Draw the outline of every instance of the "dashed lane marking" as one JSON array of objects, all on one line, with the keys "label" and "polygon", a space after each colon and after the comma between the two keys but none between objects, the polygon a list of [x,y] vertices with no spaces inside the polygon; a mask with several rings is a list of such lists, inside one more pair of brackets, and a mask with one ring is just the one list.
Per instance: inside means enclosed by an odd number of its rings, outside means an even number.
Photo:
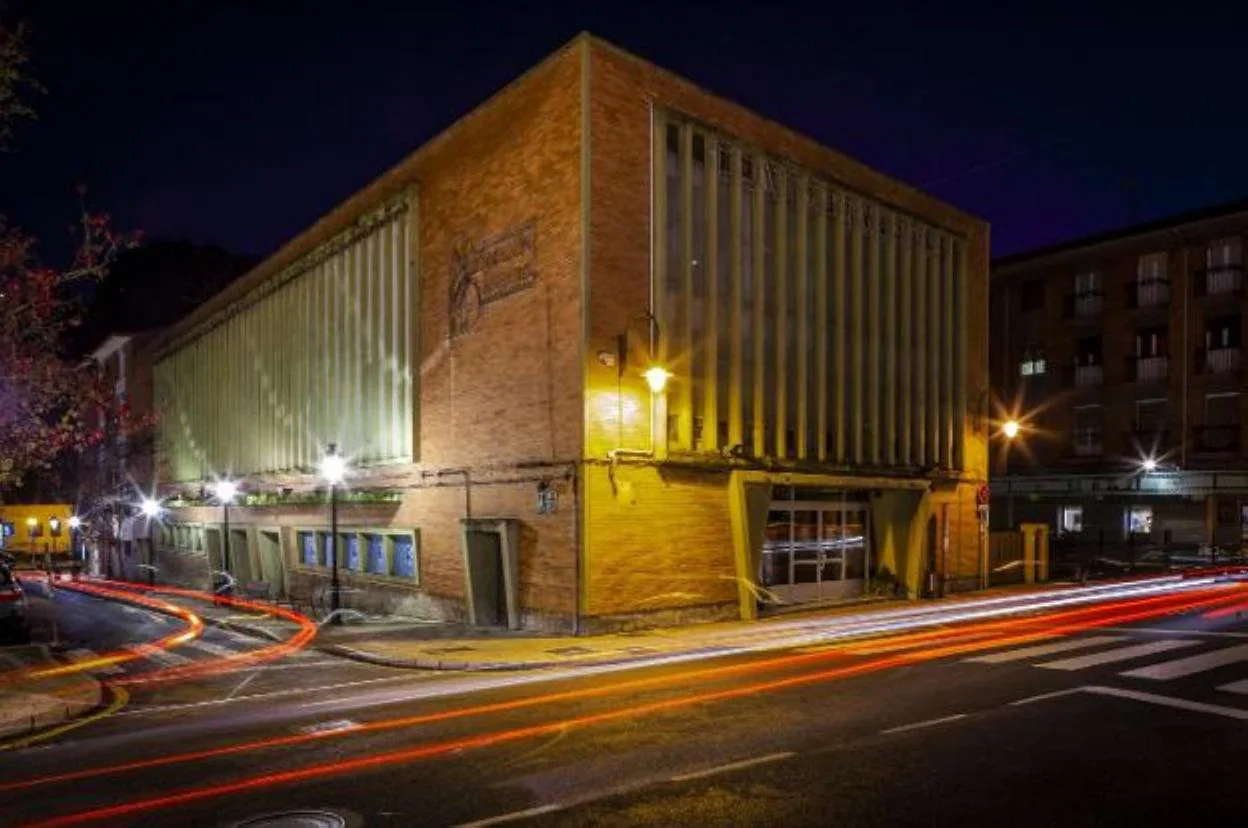
[{"label": "dashed lane marking", "polygon": [[794,752],[779,752],[758,757],[742,760],[688,773],[672,776],[671,781],[680,782],[703,778],[763,764],[782,760],[796,756]]},{"label": "dashed lane marking", "polygon": [[561,810],[562,806],[551,804],[528,809],[468,823],[462,823],[456,828],[481,828],[539,816]]},{"label": "dashed lane marking", "polygon": [[923,721],[900,726],[886,729],[881,731],[882,734],[892,734],[924,728],[954,721],[965,718],[967,714],[960,713],[947,716]]}]

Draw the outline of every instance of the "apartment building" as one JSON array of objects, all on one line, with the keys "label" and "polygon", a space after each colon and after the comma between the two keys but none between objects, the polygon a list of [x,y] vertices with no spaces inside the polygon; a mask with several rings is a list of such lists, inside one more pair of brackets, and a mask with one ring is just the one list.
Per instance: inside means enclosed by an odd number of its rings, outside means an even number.
[{"label": "apartment building", "polygon": [[1026,521],[1049,523],[1060,536],[1095,538],[1104,545],[1143,547],[1171,544],[1238,548],[1248,533],[1248,460],[1245,456],[1245,291],[1244,239],[1248,232],[1248,202],[1234,202],[998,260],[992,266],[990,367],[998,420],[1022,423],[1016,438],[994,435],[992,522],[1000,528]]}]

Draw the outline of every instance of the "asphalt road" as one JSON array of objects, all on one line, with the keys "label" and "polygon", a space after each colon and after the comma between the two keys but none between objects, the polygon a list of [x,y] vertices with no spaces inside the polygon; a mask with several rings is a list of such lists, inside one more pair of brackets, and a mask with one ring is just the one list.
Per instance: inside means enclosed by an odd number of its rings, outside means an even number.
[{"label": "asphalt road", "polygon": [[262,695],[251,690],[181,703],[158,697],[75,733],[71,740],[0,757],[1,780],[18,780],[196,751],[218,751],[183,761],[16,789],[0,787],[0,812],[11,825],[176,794],[179,800],[154,802],[83,824],[235,825],[258,815],[314,808],[341,815],[352,825],[388,826],[478,824],[595,825],[943,825],[1235,824],[1243,812],[1242,782],[1248,746],[1248,621],[1233,615],[1213,620],[1183,614],[1044,640],[976,638],[887,640],[846,650],[832,646],[568,677],[557,672],[475,676],[384,671],[356,675],[362,664],[270,670],[303,677]]}]

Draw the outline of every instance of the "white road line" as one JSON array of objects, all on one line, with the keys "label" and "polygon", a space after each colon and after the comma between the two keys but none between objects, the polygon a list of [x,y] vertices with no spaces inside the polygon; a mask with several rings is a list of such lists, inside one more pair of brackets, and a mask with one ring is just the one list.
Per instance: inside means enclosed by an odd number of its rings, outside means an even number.
[{"label": "white road line", "polygon": [[1105,627],[1104,631],[1154,634],[1161,635],[1175,635],[1205,637],[1220,637],[1244,639],[1248,638],[1248,633],[1243,633],[1212,631],[1204,631],[1177,629],[1134,627]]},{"label": "white road line", "polygon": [[1045,700],[1071,695],[1080,692],[1080,688],[1073,688],[1059,691],[1040,694],[1020,699],[1009,703],[1010,706],[1019,706]]},{"label": "white road line", "polygon": [[130,647],[126,649],[144,658],[169,666],[180,666],[193,663],[192,659],[177,653],[150,646],[148,647]]},{"label": "white road line", "polygon": [[1248,661],[1248,644],[1225,648],[1185,658],[1176,659],[1119,674],[1130,678],[1142,678],[1162,681],[1191,675],[1242,661]]},{"label": "white road line", "polygon": [[533,808],[468,823],[462,823],[456,828],[484,828],[495,825],[550,813],[560,810],[562,806],[553,804]]},{"label": "white road line", "polygon": [[1248,679],[1247,679],[1220,686],[1217,690],[1248,695]]},{"label": "white road line", "polygon": [[256,672],[252,672],[236,685],[225,698],[227,701],[233,698],[256,677],[260,673]]},{"label": "white road line", "polygon": [[680,782],[703,778],[718,774],[790,758],[797,754],[790,752],[780,752],[767,755],[739,761],[688,773],[672,776],[669,781]]},{"label": "white road line", "polygon": [[113,718],[141,715],[148,715],[174,711],[216,706],[225,704],[306,694],[341,689],[345,689],[384,682],[393,682],[401,680],[411,680],[412,676],[400,675],[322,686],[292,688],[283,690],[237,697],[230,699],[218,699],[192,703],[130,708],[114,714]]},{"label": "white road line", "polygon": [[958,720],[966,717],[967,714],[955,714],[949,716],[923,721],[887,729],[881,731],[882,734],[891,734],[918,729]]},{"label": "white road line", "polygon": [[1069,658],[1056,661],[1039,663],[1033,666],[1054,670],[1073,671],[1094,666],[1128,660],[1168,651],[1197,645],[1202,642],[1189,640],[1162,640],[1113,649],[1105,652]]},{"label": "white road line", "polygon": [[1212,714],[1243,721],[1248,721],[1248,709],[1243,709],[1190,701],[1182,699],[1120,688],[1097,686],[1087,686],[1080,689],[1087,693],[1129,699],[1179,709]]},{"label": "white road line", "polygon": [[1086,638],[1061,641],[1056,643],[1033,646],[963,659],[967,662],[992,664],[1023,660],[1051,654],[1121,642],[1126,639],[1121,636],[1096,636]]},{"label": "white road line", "polygon": [[239,651],[217,644],[200,639],[188,642],[186,646],[218,657],[233,657],[241,654]]}]

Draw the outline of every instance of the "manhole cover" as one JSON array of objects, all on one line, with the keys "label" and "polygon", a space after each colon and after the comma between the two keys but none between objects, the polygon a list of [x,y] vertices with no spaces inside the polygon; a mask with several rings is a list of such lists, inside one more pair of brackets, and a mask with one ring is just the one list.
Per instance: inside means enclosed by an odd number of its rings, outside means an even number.
[{"label": "manhole cover", "polygon": [[238,823],[238,828],[346,828],[347,822],[342,816],[326,811],[314,811],[308,810],[277,813],[252,818]]}]

